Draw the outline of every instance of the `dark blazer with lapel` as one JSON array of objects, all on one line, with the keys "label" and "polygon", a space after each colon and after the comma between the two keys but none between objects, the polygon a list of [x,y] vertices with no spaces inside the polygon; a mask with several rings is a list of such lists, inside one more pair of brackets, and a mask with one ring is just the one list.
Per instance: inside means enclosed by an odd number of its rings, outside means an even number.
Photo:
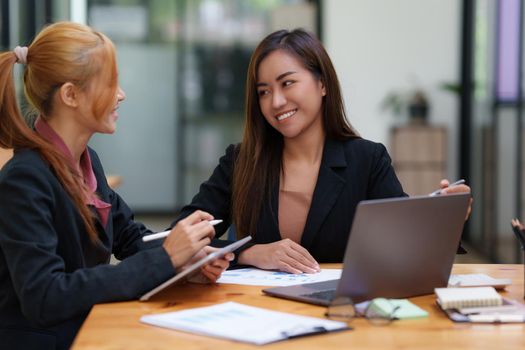
[{"label": "dark blazer with lapel", "polygon": [[[132,212],[123,200],[108,187],[101,164],[95,152],[90,151],[94,172],[98,182],[97,193],[102,200],[113,205],[105,228],[97,221],[100,244],[96,247],[88,238],[82,220],[72,201],[49,167],[35,151],[19,150],[0,172],[0,347],[7,349],[67,349],[93,304],[136,298],[175,274],[168,255],[158,242],[149,245],[142,242],[142,236],[150,232],[142,225],[134,222]],[[123,261],[117,265],[108,265],[111,253]]]},{"label": "dark blazer with lapel", "polygon": [[[343,141],[327,140],[324,149],[317,182],[300,244],[307,249],[319,263],[342,262],[350,230],[357,204],[362,200],[406,196],[391,165],[391,160],[384,146],[361,138],[356,138]],[[183,208],[177,221],[198,209],[209,212],[216,218],[224,219],[223,223],[215,227],[219,237],[231,224],[231,183],[236,151],[236,146],[230,145],[209,180],[202,184],[198,193],[189,205]],[[255,237],[251,244],[276,242],[281,239],[278,222],[278,188],[275,188],[271,199],[264,204],[258,221],[257,232],[252,233]]]}]

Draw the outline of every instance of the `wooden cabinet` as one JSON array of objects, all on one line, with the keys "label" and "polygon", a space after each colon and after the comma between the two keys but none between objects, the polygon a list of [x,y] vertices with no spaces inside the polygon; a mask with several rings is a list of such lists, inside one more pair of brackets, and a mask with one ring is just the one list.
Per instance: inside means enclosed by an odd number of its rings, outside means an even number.
[{"label": "wooden cabinet", "polygon": [[447,176],[447,133],[446,128],[442,127],[419,125],[407,125],[409,126],[395,127],[391,129],[391,155],[396,173],[406,193],[410,195],[422,195],[430,193],[439,187],[439,181]]}]

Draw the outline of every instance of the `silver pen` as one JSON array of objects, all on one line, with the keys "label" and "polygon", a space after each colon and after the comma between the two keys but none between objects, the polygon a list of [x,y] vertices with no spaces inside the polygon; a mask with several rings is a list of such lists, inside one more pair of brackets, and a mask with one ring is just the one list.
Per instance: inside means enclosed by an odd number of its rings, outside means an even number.
[{"label": "silver pen", "polygon": [[[464,179],[461,179],[457,181],[450,184],[448,184],[450,185],[446,188],[451,187],[458,185],[466,183]],[[443,189],[439,189],[429,194],[429,196],[433,196],[440,195]]]},{"label": "silver pen", "polygon": [[[142,237],[142,240],[145,242],[166,237],[171,233],[171,230],[167,230],[169,231],[165,231],[153,234],[147,235]],[[214,220],[208,221],[210,225],[214,226],[222,222],[224,220],[219,220]]]}]

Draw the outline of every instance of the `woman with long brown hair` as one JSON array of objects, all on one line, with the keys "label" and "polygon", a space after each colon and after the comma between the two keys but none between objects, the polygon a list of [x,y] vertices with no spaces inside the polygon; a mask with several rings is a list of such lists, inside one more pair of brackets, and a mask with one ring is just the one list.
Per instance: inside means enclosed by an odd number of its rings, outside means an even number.
[{"label": "woman with long brown hair", "polygon": [[[183,210],[179,218],[183,218],[196,210],[204,210],[225,220],[216,230],[225,231],[230,224],[234,225],[239,236],[253,235],[252,244],[240,252],[238,262],[266,269],[277,269],[293,273],[312,273],[319,270],[318,262],[341,262],[343,257],[356,206],[360,200],[406,196],[391,166],[391,160],[384,146],[361,138],[347,121],[338,78],[328,55],[319,40],[304,30],[297,29],[292,31],[282,30],[273,33],[264,38],[254,51],[249,66],[246,86],[244,135],[241,144],[229,147],[209,180],[202,184],[199,192]],[[470,191],[469,186],[461,185],[444,191]],[[444,179],[442,186],[447,188],[448,182]]]},{"label": "woman with long brown hair", "polygon": [[[208,221],[214,217],[199,210],[177,224],[164,242],[144,243],[141,237],[152,232],[133,220],[133,214],[124,201],[108,187],[98,155],[86,145],[95,132],[110,134],[115,131],[119,105],[126,97],[119,86],[114,45],[106,36],[84,25],[62,22],[45,27],[28,47],[18,47],[13,51],[0,54],[0,147],[14,149],[14,155],[0,171],[0,345],[7,349],[67,349],[93,304],[136,298],[169,278],[191,261],[210,252],[209,243],[215,231]],[[33,130],[24,123],[16,99],[12,69],[17,62],[24,65],[24,89],[26,97],[38,114]],[[233,257],[231,255],[215,261],[200,271],[212,282],[217,279]],[[122,261],[117,265],[108,265],[111,253]]]}]

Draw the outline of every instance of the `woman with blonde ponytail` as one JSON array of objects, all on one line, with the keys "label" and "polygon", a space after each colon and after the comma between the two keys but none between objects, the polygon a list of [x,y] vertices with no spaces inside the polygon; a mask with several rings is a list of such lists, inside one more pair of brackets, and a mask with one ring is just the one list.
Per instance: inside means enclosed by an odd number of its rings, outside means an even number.
[{"label": "woman with blonde ponytail", "polygon": [[[214,250],[208,246],[215,229],[207,222],[214,217],[199,210],[179,223],[164,241],[143,242],[141,237],[152,232],[133,220],[133,214],[124,201],[108,187],[98,155],[86,145],[94,132],[109,134],[115,132],[119,105],[125,98],[123,90],[119,87],[114,46],[106,36],[80,24],[62,22],[45,27],[28,47],[18,47],[11,51],[0,54],[0,148],[14,149],[14,155],[0,171],[0,345],[6,349],[68,349],[81,324],[94,304],[136,298],[170,277],[194,259]],[[17,104],[13,78],[13,68],[16,63],[24,65],[24,93],[38,114],[34,127],[27,127]],[[233,257],[229,255],[204,267],[200,272],[212,282],[217,279]],[[122,261],[117,265],[108,265],[111,253]]]}]

